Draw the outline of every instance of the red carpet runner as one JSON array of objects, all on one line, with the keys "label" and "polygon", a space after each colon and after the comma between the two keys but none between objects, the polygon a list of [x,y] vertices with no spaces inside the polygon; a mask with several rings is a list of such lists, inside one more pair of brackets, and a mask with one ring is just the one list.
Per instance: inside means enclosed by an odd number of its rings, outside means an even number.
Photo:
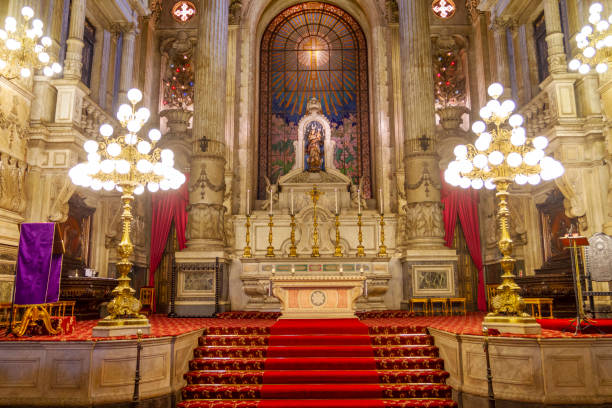
[{"label": "red carpet runner", "polygon": [[188,384],[182,391],[183,401],[176,406],[183,408],[357,408],[457,407],[451,399],[451,388],[444,383],[449,374],[443,370],[443,362],[438,356],[438,350],[424,327],[405,326],[401,327],[367,326],[356,319],[330,319],[326,320],[280,320],[270,327],[233,328],[223,327],[209,327],[194,352],[195,358],[189,362],[190,370],[185,376]]}]

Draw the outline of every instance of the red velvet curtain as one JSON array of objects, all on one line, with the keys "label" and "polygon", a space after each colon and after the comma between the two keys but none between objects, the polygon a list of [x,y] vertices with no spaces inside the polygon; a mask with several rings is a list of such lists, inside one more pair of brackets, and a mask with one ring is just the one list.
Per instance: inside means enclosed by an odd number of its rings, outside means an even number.
[{"label": "red velvet curtain", "polygon": [[443,216],[445,227],[445,238],[446,246],[451,247],[453,242],[455,227],[458,218],[461,223],[470,255],[478,271],[477,303],[480,311],[486,311],[486,299],[480,237],[478,211],[478,191],[470,188],[469,189],[455,188],[444,182],[443,182],[441,193],[441,201],[444,206]]},{"label": "red velvet curtain", "polygon": [[152,195],[152,222],[150,252],[150,261],[149,286],[154,286],[155,282],[155,272],[161,261],[166,245],[172,222],[174,221],[178,244],[180,250],[184,249],[186,241],[185,235],[187,220],[187,207],[189,200],[189,195],[187,187],[188,183],[187,181],[176,191],[158,192]]}]

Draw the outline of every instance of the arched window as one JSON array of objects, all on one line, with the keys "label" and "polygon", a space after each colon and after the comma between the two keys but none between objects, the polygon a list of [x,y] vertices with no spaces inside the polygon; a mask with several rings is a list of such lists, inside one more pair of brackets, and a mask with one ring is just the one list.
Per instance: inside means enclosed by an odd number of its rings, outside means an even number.
[{"label": "arched window", "polygon": [[258,198],[266,199],[265,175],[273,182],[292,168],[295,159],[293,141],[297,140],[297,124],[301,116],[305,115],[307,102],[312,96],[321,101],[323,112],[330,120],[332,128],[332,139],[336,141],[335,166],[356,183],[363,177],[364,197],[371,197],[371,157],[369,131],[369,109],[366,41],[363,31],[354,18],[338,7],[318,2],[307,2],[290,7],[274,18],[265,31],[261,45]]}]

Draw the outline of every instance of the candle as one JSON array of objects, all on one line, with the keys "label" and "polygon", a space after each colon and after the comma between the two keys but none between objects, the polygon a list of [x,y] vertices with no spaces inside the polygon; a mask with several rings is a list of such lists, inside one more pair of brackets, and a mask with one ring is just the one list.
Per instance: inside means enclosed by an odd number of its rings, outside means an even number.
[{"label": "candle", "polygon": [[337,188],[334,189],[335,195],[335,213],[338,214],[338,195]]},{"label": "candle", "polygon": [[249,215],[250,215],[250,189],[248,189],[247,192],[247,197],[246,210],[246,214]]},{"label": "candle", "polygon": [[293,192],[294,192],[293,188],[290,190],[291,194],[291,215],[294,215],[294,196]]},{"label": "candle", "polygon": [[269,214],[272,215],[273,211],[273,199],[272,188],[270,188],[270,201],[269,210]]},{"label": "candle", "polygon": [[357,192],[358,206],[358,213],[361,213],[360,195],[360,190],[359,188]]},{"label": "candle", "polygon": [[380,214],[382,215],[384,210],[383,209],[383,202],[382,189],[379,189],[380,205]]}]

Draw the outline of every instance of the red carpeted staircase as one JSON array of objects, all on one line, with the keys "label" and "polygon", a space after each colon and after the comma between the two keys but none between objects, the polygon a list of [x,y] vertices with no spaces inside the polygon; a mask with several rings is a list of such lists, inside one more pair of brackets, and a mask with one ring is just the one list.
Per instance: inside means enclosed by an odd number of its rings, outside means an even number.
[{"label": "red carpeted staircase", "polygon": [[443,370],[443,362],[425,327],[368,327],[356,319],[326,319],[322,320],[280,320],[270,327],[233,328],[223,327],[209,327],[204,336],[199,338],[199,347],[194,351],[195,358],[189,362],[190,371],[184,375],[188,384],[182,391],[183,401],[176,406],[183,408],[341,408],[457,407],[451,399],[451,388],[444,383],[449,374]]}]

